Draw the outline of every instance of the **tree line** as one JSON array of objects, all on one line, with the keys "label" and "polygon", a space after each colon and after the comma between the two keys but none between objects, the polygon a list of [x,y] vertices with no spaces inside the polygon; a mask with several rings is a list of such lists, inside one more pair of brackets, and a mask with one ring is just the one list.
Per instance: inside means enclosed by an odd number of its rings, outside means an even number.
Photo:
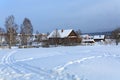
[{"label": "tree line", "polygon": [[[17,43],[17,39],[16,41],[18,34],[19,34],[21,35],[19,35],[20,37],[21,42],[20,40],[22,46],[23,45],[31,44],[30,41],[31,36],[32,38],[33,31],[33,27],[31,22],[30,19],[26,18],[24,18],[23,23],[22,22],[21,26],[18,26],[19,25],[15,23],[15,18],[12,14],[11,16],[8,16],[5,21],[5,31],[4,28],[0,28],[0,33],[1,35],[5,35],[7,37],[5,38],[7,43],[9,46],[10,49],[11,47],[11,46],[16,44]],[[20,33],[19,33],[18,32],[19,27],[20,27]]]},{"label": "tree line", "polygon": [[[31,45],[32,43],[31,36],[32,38],[33,32],[33,26],[30,20],[31,19],[25,18],[24,17],[23,23],[19,26],[17,23],[16,25],[15,18],[13,15],[11,15],[7,17],[5,21],[5,29],[0,27],[0,35],[1,35],[5,35],[6,37],[5,36],[6,44],[8,44],[8,45],[10,49],[12,45],[13,46],[17,44],[17,43],[21,44],[19,45]],[[116,28],[116,29],[112,31],[112,35],[111,35],[113,39],[117,40],[116,41],[116,44],[117,46],[120,40],[120,27],[118,28]],[[37,35],[35,37],[38,43],[39,42],[41,41],[41,35],[39,35],[40,34],[37,30],[36,33],[37,34],[39,34]],[[81,34],[81,30],[80,29],[76,31],[76,34],[79,35]],[[19,40],[16,40],[18,36],[19,33],[20,41],[19,42],[17,41]],[[21,32],[18,32],[18,31],[19,27],[21,29],[19,31]],[[56,33],[56,38],[57,36],[57,31]],[[1,36],[0,41],[2,38],[2,36]],[[1,42],[0,44],[2,44]]]}]

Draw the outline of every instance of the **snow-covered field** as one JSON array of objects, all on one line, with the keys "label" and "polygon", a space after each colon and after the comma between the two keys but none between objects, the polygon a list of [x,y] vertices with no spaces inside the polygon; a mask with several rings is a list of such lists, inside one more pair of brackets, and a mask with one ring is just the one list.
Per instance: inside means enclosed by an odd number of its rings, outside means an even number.
[{"label": "snow-covered field", "polygon": [[117,46],[113,45],[96,45],[92,46],[81,46],[61,47],[43,48],[39,48],[19,49],[15,48],[11,49],[0,49],[0,80],[120,80],[120,45]]}]

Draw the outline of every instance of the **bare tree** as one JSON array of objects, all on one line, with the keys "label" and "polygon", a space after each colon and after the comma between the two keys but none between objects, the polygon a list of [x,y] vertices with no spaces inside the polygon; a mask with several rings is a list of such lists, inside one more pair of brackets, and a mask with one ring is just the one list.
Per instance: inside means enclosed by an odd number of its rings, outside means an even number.
[{"label": "bare tree", "polygon": [[47,36],[50,35],[49,31],[48,33],[47,31]]},{"label": "bare tree", "polygon": [[38,43],[42,41],[42,34],[37,31],[36,30],[36,35],[35,36],[37,44]]},{"label": "bare tree", "polygon": [[79,28],[76,32],[77,35],[80,36],[82,34],[80,29]]},{"label": "bare tree", "polygon": [[21,25],[21,29],[20,36],[20,41],[21,45],[27,45],[27,37],[26,37],[23,25]]},{"label": "bare tree", "polygon": [[2,34],[6,31],[4,29],[0,27],[0,34]]},{"label": "bare tree", "polygon": [[33,27],[30,20],[27,18],[25,18],[21,27],[21,33],[20,31],[21,35],[21,43],[22,45],[26,45],[31,44],[31,40],[33,32]]},{"label": "bare tree", "polygon": [[9,15],[5,22],[5,24],[7,35],[7,39],[6,37],[7,41],[8,45],[9,43],[9,47],[10,49],[12,45],[16,44],[16,38],[17,34],[18,26],[15,22],[14,16],[12,14],[10,17]]},{"label": "bare tree", "polygon": [[55,45],[56,47],[58,45],[59,41],[60,35],[58,31],[58,29],[56,29],[53,34],[52,36],[53,38],[53,42]]},{"label": "bare tree", "polygon": [[81,43],[82,39],[81,37],[82,33],[80,29],[79,28],[76,32],[76,33],[78,37],[78,43]]},{"label": "bare tree", "polygon": [[120,38],[120,28],[116,28],[116,29],[112,31],[112,36],[116,41],[116,45],[118,45]]}]

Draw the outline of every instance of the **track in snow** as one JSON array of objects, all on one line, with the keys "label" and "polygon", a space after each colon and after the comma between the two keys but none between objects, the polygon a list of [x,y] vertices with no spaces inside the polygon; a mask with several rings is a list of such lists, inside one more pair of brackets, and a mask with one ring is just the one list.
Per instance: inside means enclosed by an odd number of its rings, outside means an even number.
[{"label": "track in snow", "polygon": [[93,56],[85,57],[81,59],[73,60],[75,61],[70,61],[63,65],[55,67],[54,70],[60,73],[63,71],[65,71],[65,69],[71,65],[73,65],[77,63],[79,64],[85,61],[94,59],[98,58],[111,57],[116,58],[120,58],[120,56],[116,55],[113,55],[109,53],[110,54],[106,54],[98,56]]},{"label": "track in snow", "polygon": [[0,80],[62,80],[60,79],[64,80],[65,79],[67,80],[80,79],[77,77],[64,72],[59,74],[55,71],[50,70],[48,71],[43,70],[40,68],[29,65],[23,62],[27,60],[32,60],[33,58],[24,59],[20,60],[15,60],[14,58],[14,54],[17,54],[17,51],[15,50],[13,51],[12,51],[6,54],[2,57],[0,68]]},{"label": "track in snow", "polygon": [[[0,71],[0,79],[11,80],[15,80],[13,79],[17,80],[15,79],[22,80],[28,80],[26,79],[30,80],[29,79],[31,80],[32,77],[34,79],[32,80],[37,79],[42,79],[40,78],[45,79],[46,79],[50,77],[50,75],[46,72],[43,70],[39,68],[37,68],[33,66],[28,65],[24,63],[18,61],[16,62],[14,58],[14,54],[18,51],[15,50],[13,51],[12,51],[8,53],[4,56],[3,56],[1,60]],[[27,60],[26,58],[24,61]]]}]

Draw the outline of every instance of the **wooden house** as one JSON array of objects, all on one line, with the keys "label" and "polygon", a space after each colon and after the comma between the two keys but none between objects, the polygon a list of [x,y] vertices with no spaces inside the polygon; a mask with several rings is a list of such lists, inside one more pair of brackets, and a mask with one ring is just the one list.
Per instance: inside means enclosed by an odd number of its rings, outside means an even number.
[{"label": "wooden house", "polygon": [[55,30],[51,32],[48,36],[49,44],[52,45],[73,45],[77,43],[80,43],[81,39],[79,37],[73,29],[63,30],[64,29],[60,30]]}]

